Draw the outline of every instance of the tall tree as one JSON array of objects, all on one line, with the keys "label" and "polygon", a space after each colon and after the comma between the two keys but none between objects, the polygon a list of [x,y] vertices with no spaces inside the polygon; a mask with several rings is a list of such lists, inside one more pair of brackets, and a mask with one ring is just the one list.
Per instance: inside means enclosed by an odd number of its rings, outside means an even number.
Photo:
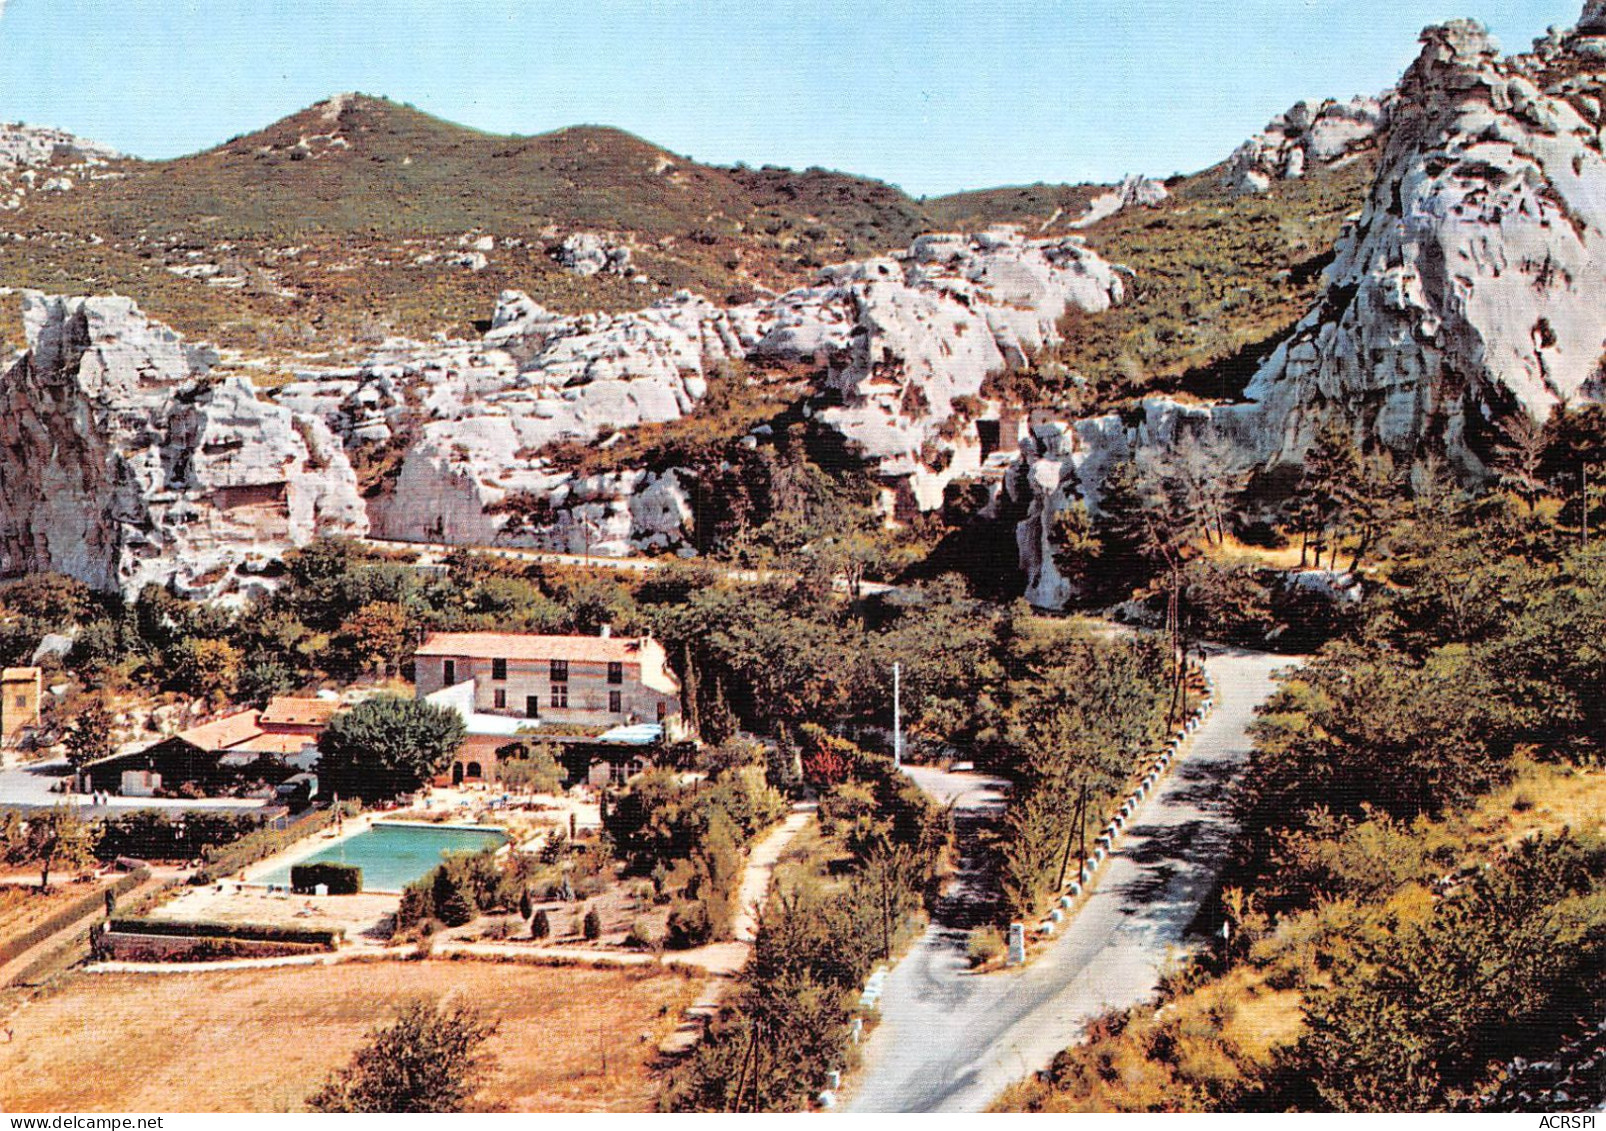
[{"label": "tall tree", "polygon": [[1300,490],[1311,502],[1309,513],[1316,536],[1316,568],[1320,569],[1324,549],[1331,544],[1330,568],[1335,568],[1343,525],[1353,514],[1361,472],[1361,456],[1354,438],[1353,427],[1335,409],[1324,418],[1305,457],[1305,467]]},{"label": "tall tree", "polygon": [[36,867],[40,870],[40,891],[48,890],[51,871],[58,870],[78,871],[91,867],[96,861],[94,850],[99,837],[98,827],[86,821],[70,805],[60,805],[48,812],[31,814],[23,821],[6,824],[8,843],[4,846],[6,858],[13,864]]},{"label": "tall tree", "polygon": [[1494,466],[1502,486],[1524,500],[1530,512],[1535,510],[1538,498],[1547,490],[1545,468],[1549,438],[1545,425],[1537,420],[1524,409],[1518,408],[1501,421],[1505,440],[1496,449]]},{"label": "tall tree", "polygon": [[97,698],[89,701],[68,724],[63,737],[67,760],[75,770],[91,762],[110,756],[114,751],[112,736],[113,719],[104,702]]},{"label": "tall tree", "polygon": [[318,741],[321,754],[319,773],[331,789],[346,797],[360,797],[372,802],[410,791],[446,768],[465,737],[465,726],[461,716],[451,709],[422,701],[381,695],[358,704],[350,710],[334,717]]}]

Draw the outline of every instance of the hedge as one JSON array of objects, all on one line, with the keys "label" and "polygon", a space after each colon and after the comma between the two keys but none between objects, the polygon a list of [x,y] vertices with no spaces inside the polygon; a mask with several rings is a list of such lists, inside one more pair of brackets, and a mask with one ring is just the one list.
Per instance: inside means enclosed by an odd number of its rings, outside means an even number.
[{"label": "hedge", "polygon": [[294,864],[290,871],[290,884],[292,891],[301,894],[312,894],[319,884],[325,885],[329,895],[358,894],[362,889],[362,869],[357,866],[332,862]]},{"label": "hedge", "polygon": [[263,822],[259,814],[188,810],[176,814],[161,810],[138,810],[104,818],[101,822],[101,835],[95,851],[103,861],[123,856],[146,860],[190,860],[206,851],[217,852],[260,830]]},{"label": "hedge", "polygon": [[344,938],[344,930],[339,928],[292,927],[273,924],[137,919],[112,919],[108,929],[117,933],[168,936],[234,938],[245,940],[311,944],[332,948]]},{"label": "hedge", "polygon": [[[239,871],[282,850],[307,836],[324,829],[334,822],[337,810],[331,808],[311,811],[285,829],[262,828],[225,847],[203,849],[201,856],[206,865],[197,871],[191,881],[194,885],[203,886]],[[347,801],[340,807],[347,817],[357,812],[357,807]]]},{"label": "hedge", "polygon": [[[66,906],[22,933],[11,937],[0,943],[0,965],[10,962],[25,951],[93,913],[96,909],[104,907],[106,888],[97,888],[94,892]],[[122,877],[108,889],[120,896],[137,887],[151,876],[149,870],[140,868]]]},{"label": "hedge", "polygon": [[[134,962],[200,962],[242,958],[284,957],[324,953],[329,949],[322,945],[208,936],[179,940],[180,950],[165,946],[153,945],[153,936],[111,932],[101,937],[97,953],[103,959]],[[165,935],[158,938],[174,940],[175,936]]]}]

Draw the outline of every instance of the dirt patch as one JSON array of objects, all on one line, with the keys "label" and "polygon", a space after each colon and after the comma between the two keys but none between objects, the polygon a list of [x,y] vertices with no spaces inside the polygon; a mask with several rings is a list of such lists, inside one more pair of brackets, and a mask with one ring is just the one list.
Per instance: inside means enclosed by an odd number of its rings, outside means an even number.
[{"label": "dirt patch", "polygon": [[493,1109],[516,1111],[651,1111],[657,1088],[648,1063],[695,993],[696,983],[674,972],[526,966],[467,961],[428,961],[170,975],[75,975],[20,1007],[4,1022],[14,1031],[10,1043],[0,1043],[0,1110],[295,1112],[332,1069],[344,1065],[372,1026],[390,1019],[401,1002],[420,997],[467,1001],[501,1024],[492,1046],[498,1068],[481,1101]]}]

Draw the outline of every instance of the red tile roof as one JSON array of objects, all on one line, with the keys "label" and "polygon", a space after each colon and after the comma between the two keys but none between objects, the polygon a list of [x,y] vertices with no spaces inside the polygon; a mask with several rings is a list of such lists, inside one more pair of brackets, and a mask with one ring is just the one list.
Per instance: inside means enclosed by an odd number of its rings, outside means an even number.
[{"label": "red tile roof", "polygon": [[316,736],[300,734],[261,733],[229,748],[230,751],[248,751],[258,753],[284,755],[297,754],[307,747],[316,744],[317,740]]},{"label": "red tile roof", "polygon": [[341,706],[338,700],[304,697],[281,696],[271,699],[260,717],[260,724],[264,727],[280,725],[325,726]]},{"label": "red tile roof", "polygon": [[220,751],[238,745],[264,733],[258,723],[261,711],[249,710],[178,732],[174,737],[184,740],[205,751]]},{"label": "red tile roof", "polygon": [[531,661],[561,660],[579,662],[641,662],[644,648],[651,638],[585,636],[573,635],[564,636],[479,632],[457,633],[437,632],[430,634],[414,654],[425,657],[458,657]]}]

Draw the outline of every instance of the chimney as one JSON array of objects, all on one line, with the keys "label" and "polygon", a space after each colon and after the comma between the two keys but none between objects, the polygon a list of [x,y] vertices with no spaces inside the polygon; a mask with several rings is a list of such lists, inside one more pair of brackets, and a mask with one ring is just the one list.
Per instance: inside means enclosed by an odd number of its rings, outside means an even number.
[{"label": "chimney", "polygon": [[611,625],[607,624],[603,624],[599,630],[599,636],[604,639],[607,639],[611,637]]}]

